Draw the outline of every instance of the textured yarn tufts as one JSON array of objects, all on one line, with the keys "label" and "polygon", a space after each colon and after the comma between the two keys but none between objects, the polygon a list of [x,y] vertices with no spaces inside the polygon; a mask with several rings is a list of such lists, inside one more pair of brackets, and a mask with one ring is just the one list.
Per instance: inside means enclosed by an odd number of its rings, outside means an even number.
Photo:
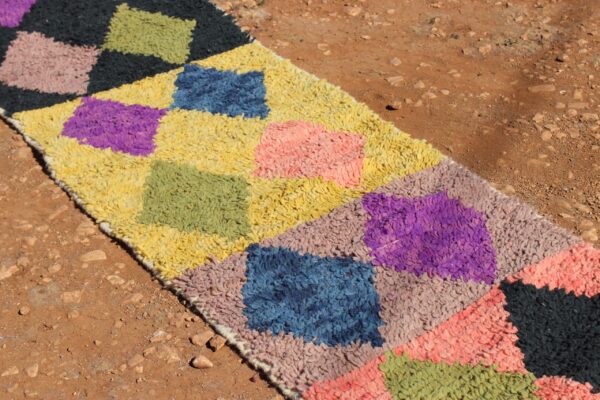
[{"label": "textured yarn tufts", "polygon": [[436,399],[487,400],[537,400],[535,395],[536,387],[534,383],[535,377],[531,374],[499,373],[494,367],[472,366],[466,366],[458,364],[435,363],[430,361],[415,361],[404,355],[399,356],[392,353],[386,353],[387,360],[380,365],[380,369],[384,373],[386,385],[394,400],[429,400]]},{"label": "textured yarn tufts", "polygon": [[179,108],[187,110],[196,110],[227,115],[231,117],[242,116],[249,118],[259,117],[265,119],[269,113],[269,109],[265,102],[266,91],[263,81],[265,76],[260,72],[256,71],[240,74],[230,71],[220,71],[210,68],[204,68],[193,65],[185,65],[183,72],[178,75],[176,82],[177,90],[173,95],[174,101],[171,108]]},{"label": "textured yarn tufts", "polygon": [[400,131],[340,89],[301,70],[252,39],[208,0],[0,0],[0,107],[32,145],[41,151],[52,175],[107,232],[124,242],[142,262],[213,324],[254,366],[261,367],[286,396],[313,400],[368,399],[599,400],[600,383],[600,330],[600,252],[537,214],[534,209],[491,188],[488,183],[427,144]]},{"label": "textured yarn tufts", "polygon": [[281,248],[265,248],[252,244],[247,250],[247,281],[242,291],[246,307],[244,311],[250,328],[263,332],[270,332],[276,335],[280,333],[291,333],[310,342],[314,340],[316,344],[324,343],[330,346],[340,345],[348,345],[356,341],[380,347],[383,341],[378,329],[382,324],[379,314],[378,296],[372,281],[373,267],[347,258],[323,258],[305,254],[301,255],[296,252]]}]

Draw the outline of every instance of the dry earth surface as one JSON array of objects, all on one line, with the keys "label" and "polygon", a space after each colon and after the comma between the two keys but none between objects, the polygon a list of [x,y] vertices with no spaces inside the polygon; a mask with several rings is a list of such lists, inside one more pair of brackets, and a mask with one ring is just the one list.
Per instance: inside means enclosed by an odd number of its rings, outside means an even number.
[{"label": "dry earth surface", "polygon": [[[509,1],[459,0],[351,0],[217,1],[221,7],[238,17],[241,25],[262,42],[297,65],[344,88],[400,128],[431,143],[492,182],[498,188],[536,206],[545,216],[597,244],[600,225],[600,96],[600,5],[597,0],[521,0]],[[51,181],[22,139],[7,127],[1,127],[0,136],[0,397],[54,399],[77,398],[172,399],[275,399],[281,396],[226,346],[214,352],[205,342],[212,334],[206,324],[158,284],[124,249],[101,233]],[[194,356],[206,356],[214,367],[198,369],[189,365]]]}]

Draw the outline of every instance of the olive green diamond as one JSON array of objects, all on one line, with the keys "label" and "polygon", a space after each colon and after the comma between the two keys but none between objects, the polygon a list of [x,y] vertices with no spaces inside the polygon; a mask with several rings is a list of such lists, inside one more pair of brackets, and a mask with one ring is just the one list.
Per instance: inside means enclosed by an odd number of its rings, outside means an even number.
[{"label": "olive green diamond", "polygon": [[155,161],[152,166],[151,171],[145,182],[145,189],[143,197],[143,209],[139,216],[139,222],[148,224],[166,225],[185,232],[198,231],[209,234],[217,234],[230,240],[234,240],[249,233],[251,228],[248,219],[247,212],[248,206],[247,199],[249,195],[248,184],[244,178],[228,175],[219,175],[200,171],[192,166],[179,164],[163,161]]},{"label": "olive green diamond", "polygon": [[394,400],[440,400],[457,399],[464,400],[538,400],[534,393],[538,390],[534,383],[535,378],[534,374],[525,374],[498,372],[495,367],[487,367],[480,365],[447,364],[443,362],[423,361],[413,360],[404,354],[399,356],[391,352],[387,352],[385,361],[379,366],[384,375],[386,387]]},{"label": "olive green diamond", "polygon": [[111,20],[109,30],[103,48],[127,54],[134,54],[158,57],[169,63],[182,64],[186,62],[190,52],[190,46],[196,24],[196,20],[188,20],[167,16],[160,13],[153,13],[129,7],[127,4],[120,4]]}]

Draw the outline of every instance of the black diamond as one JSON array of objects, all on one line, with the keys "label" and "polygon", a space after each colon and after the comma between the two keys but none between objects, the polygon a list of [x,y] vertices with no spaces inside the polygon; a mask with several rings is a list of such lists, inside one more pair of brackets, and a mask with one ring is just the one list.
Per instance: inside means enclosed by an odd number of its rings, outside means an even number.
[{"label": "black diamond", "polygon": [[38,0],[29,12],[25,15],[18,29],[33,32],[41,32],[46,36],[65,43],[76,45],[92,45],[100,47],[108,30],[109,22],[119,2],[114,0]]},{"label": "black diamond", "polygon": [[591,383],[594,392],[600,391],[600,296],[587,297],[566,293],[565,289],[550,290],[546,287],[541,289],[518,281],[512,284],[505,281],[500,286],[508,301],[505,308],[510,314],[510,321],[516,326],[518,339],[517,344],[523,353],[526,368],[537,377],[548,376],[565,376],[582,383]]},{"label": "black diamond", "polygon": [[96,64],[91,71],[88,88],[90,94],[116,87],[147,77],[176,68],[177,66],[173,64],[167,63],[156,57],[127,54],[111,51],[103,51],[100,56]]}]

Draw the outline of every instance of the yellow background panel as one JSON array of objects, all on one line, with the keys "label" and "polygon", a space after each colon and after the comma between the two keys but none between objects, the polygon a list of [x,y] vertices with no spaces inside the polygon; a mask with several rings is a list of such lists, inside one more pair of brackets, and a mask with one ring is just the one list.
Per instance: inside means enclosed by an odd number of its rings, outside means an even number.
[{"label": "yellow background panel", "polygon": [[[148,157],[135,157],[78,144],[75,139],[59,136],[63,125],[73,113],[80,101],[74,101],[15,115],[25,133],[40,143],[49,157],[57,178],[66,184],[81,200],[86,209],[99,221],[109,223],[115,235],[125,239],[142,258],[151,262],[164,278],[170,279],[213,258],[221,260],[233,252],[243,250],[248,244],[279,234],[296,225],[319,217],[342,204],[394,179],[434,165],[441,159],[441,154],[425,143],[411,138],[380,118],[364,105],[357,103],[345,92],[298,69],[256,42],[195,63],[202,66],[246,72],[264,71],[270,115],[265,119],[232,118],[199,111],[171,110],[163,117],[155,139],[156,151]],[[191,165],[204,172],[242,176],[249,182],[248,217],[253,231],[247,236],[231,242],[219,236],[197,232],[186,233],[167,226],[139,224],[138,216],[143,206],[144,182],[149,173],[152,161],[157,159]],[[253,176],[255,168],[254,151],[267,124],[291,120],[310,121],[331,130],[361,134],[366,140],[362,182],[357,188],[348,188],[320,179],[264,179]],[[160,108],[169,108],[177,75],[181,68],[98,94],[92,97]]]}]

